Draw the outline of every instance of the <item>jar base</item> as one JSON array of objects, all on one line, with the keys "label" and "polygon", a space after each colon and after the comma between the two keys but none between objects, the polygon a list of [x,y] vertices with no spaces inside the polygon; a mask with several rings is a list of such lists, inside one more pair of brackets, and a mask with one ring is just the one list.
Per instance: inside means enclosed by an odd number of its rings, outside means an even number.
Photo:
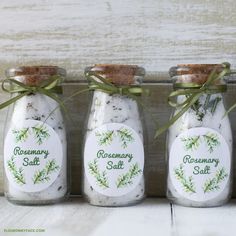
[{"label": "jar base", "polygon": [[171,204],[174,204],[179,206],[195,208],[209,208],[220,207],[226,204],[227,202],[228,204],[229,199],[223,200],[214,204],[212,203],[208,203],[210,202],[206,203],[202,202],[203,203],[195,202],[190,202],[192,203],[186,201],[185,203],[184,200],[179,201],[179,200],[174,199],[170,198],[167,199],[169,200]]},{"label": "jar base", "polygon": [[98,202],[92,201],[87,198],[85,198],[90,205],[100,207],[110,207],[108,208],[117,207],[123,207],[134,206],[141,203],[146,197],[144,195],[142,198],[138,199],[139,200],[125,202],[121,204],[120,203],[118,204],[115,203],[115,201],[112,203],[111,204],[107,203],[103,204]]},{"label": "jar base", "polygon": [[68,196],[64,196],[56,199],[44,200],[17,200],[8,196],[6,196],[6,199],[11,203],[15,205],[31,206],[50,205],[56,204],[64,201],[68,199]]}]

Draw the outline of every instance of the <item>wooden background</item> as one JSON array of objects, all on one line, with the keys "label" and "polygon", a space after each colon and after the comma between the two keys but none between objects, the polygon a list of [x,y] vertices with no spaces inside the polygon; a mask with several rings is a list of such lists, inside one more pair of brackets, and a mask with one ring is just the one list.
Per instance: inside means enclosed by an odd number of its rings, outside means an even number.
[{"label": "wooden background", "polygon": [[[172,87],[168,82],[167,70],[178,63],[219,63],[228,60],[236,69],[236,0],[230,0],[139,0],[58,0],[54,1],[40,0],[1,0],[0,7],[0,78],[4,79],[4,72],[6,68],[22,65],[33,65],[48,64],[58,65],[67,69],[69,77],[63,87],[65,96],[85,86],[82,82],[84,67],[96,63],[112,63],[137,64],[146,68],[147,72],[145,86],[151,89],[152,95],[144,100],[154,115],[158,117],[161,123],[168,119],[171,109],[167,106],[166,99]],[[145,119],[149,136],[149,142],[146,165],[147,192],[149,196],[165,196],[165,134],[155,141],[152,138],[154,134],[154,125],[147,113]],[[68,106],[76,123],[74,127],[68,123],[69,139],[69,154],[72,164],[72,194],[80,194],[81,177],[81,154],[82,128],[88,105],[89,96],[84,95],[69,102]],[[230,105],[236,100],[235,96],[236,88],[233,77],[226,99]],[[0,115],[0,140],[2,144],[4,123],[6,110],[1,110]],[[0,152],[0,192],[3,192],[2,173],[2,146]],[[231,120],[236,137],[236,113],[231,113]],[[0,92],[0,102],[5,100],[9,96]],[[233,195],[236,196],[236,187]]]}]

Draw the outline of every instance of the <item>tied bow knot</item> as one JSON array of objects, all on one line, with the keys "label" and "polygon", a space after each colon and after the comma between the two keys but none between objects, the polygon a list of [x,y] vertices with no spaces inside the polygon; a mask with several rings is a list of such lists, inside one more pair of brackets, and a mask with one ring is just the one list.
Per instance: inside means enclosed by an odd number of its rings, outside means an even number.
[{"label": "tied bow knot", "polygon": [[112,83],[103,77],[94,72],[87,72],[85,75],[89,82],[89,90],[96,90],[101,91],[107,93],[111,95],[115,94],[124,95],[133,98],[142,94],[149,94],[149,90],[141,88],[141,87],[136,85],[118,86]]},{"label": "tied bow knot", "polygon": [[[214,69],[208,77],[205,83],[201,84],[191,83],[175,83],[174,86],[174,91],[169,94],[168,101],[169,105],[172,107],[179,109],[179,112],[172,117],[165,125],[161,127],[156,131],[155,138],[156,138],[165,131],[172,125],[190,108],[195,104],[202,95],[207,94],[211,94],[222,93],[227,91],[227,85],[223,84],[216,84],[226,75],[231,74],[230,68],[230,64],[226,62],[222,64],[223,70],[219,73],[217,73],[216,68]],[[186,98],[183,102],[179,103],[178,102],[173,100],[182,95],[186,97]]]},{"label": "tied bow knot", "polygon": [[[30,86],[23,83],[17,80],[8,78],[2,81],[2,90],[8,93],[13,94],[17,94],[17,95],[5,102],[1,104],[0,105],[0,109],[2,109],[14,103],[23,97],[31,94],[38,93],[45,95],[56,101],[65,111],[65,107],[63,101],[62,101],[53,93],[62,93],[62,89],[60,85],[59,87],[58,85],[61,80],[61,76],[51,76],[50,78],[42,81],[36,86]],[[8,88],[7,84],[11,83],[10,84],[12,85]]]}]

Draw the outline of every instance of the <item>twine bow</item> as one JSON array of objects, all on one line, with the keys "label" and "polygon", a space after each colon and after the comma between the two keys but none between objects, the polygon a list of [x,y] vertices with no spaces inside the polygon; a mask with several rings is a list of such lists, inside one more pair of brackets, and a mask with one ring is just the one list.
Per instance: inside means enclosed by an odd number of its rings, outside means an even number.
[{"label": "twine bow", "polygon": [[[13,94],[18,94],[4,103],[0,104],[0,109],[2,109],[14,103],[23,97],[31,94],[38,93],[45,95],[51,98],[57,102],[64,110],[66,109],[62,100],[61,100],[53,93],[62,93],[62,89],[60,85],[59,87],[58,84],[61,80],[61,76],[51,76],[50,78],[42,81],[36,86],[30,86],[18,81],[14,79],[6,78],[8,79],[3,80],[2,85],[2,90],[8,93]],[[11,85],[8,89],[7,84],[10,83]]]},{"label": "twine bow", "polygon": [[[216,82],[221,80],[224,76],[230,74],[230,64],[226,62],[225,63],[221,63],[224,69],[219,73],[216,72],[216,68],[212,71],[205,83],[201,85],[194,83],[176,83],[174,86],[174,91],[169,94],[168,101],[169,105],[180,110],[179,112],[170,119],[168,123],[167,123],[156,131],[155,138],[156,138],[165,131],[179,119],[190,107],[194,105],[197,100],[204,94],[213,94],[226,92],[227,88],[228,87],[224,84],[216,84]],[[180,103],[174,101],[177,97],[182,95],[186,96],[186,100],[184,102]]]}]

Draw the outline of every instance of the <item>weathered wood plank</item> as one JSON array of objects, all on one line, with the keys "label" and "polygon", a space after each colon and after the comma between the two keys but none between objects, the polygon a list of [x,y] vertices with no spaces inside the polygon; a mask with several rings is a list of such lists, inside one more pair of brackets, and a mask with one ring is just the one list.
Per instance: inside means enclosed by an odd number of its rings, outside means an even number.
[{"label": "weathered wood plank", "polygon": [[167,71],[170,66],[183,62],[197,63],[230,61],[235,67],[236,63],[236,0],[214,0],[186,1],[172,0],[168,1],[162,0],[129,0],[125,1],[109,0],[100,0],[95,2],[91,0],[59,0],[55,2],[40,0],[36,1],[20,0],[2,0],[0,6],[0,76],[6,67],[25,64],[55,64],[67,68],[70,75],[75,77],[82,74],[85,66],[97,63],[117,63],[138,64],[144,66],[150,74],[160,71]]},{"label": "weathered wood plank", "polygon": [[[112,208],[105,208],[90,206],[85,203],[81,199],[75,198],[59,205],[36,207],[28,207],[16,206],[9,203],[2,197],[0,199],[1,214],[6,217],[1,217],[0,222],[0,227],[1,235],[9,235],[10,233],[4,233],[4,229],[43,229],[46,231],[38,234],[46,236],[52,235],[67,236],[74,236],[78,235],[85,236],[110,236],[111,234],[115,236],[126,235],[134,235],[141,236],[146,234],[151,235],[157,235],[170,236],[171,226],[171,221],[170,206],[166,200],[160,199],[148,199],[134,207]],[[36,235],[36,233],[28,233],[26,235]],[[26,233],[17,233],[17,235],[25,235]],[[159,227],[157,228],[157,223],[158,221]]]},{"label": "weathered wood plank", "polygon": [[235,233],[236,228],[235,221],[236,214],[236,210],[235,199],[228,204],[222,207],[212,208],[191,208],[183,207],[175,205],[173,206],[174,222],[174,230],[173,235],[190,236],[188,235],[194,236],[207,235],[222,236],[231,235]]}]

